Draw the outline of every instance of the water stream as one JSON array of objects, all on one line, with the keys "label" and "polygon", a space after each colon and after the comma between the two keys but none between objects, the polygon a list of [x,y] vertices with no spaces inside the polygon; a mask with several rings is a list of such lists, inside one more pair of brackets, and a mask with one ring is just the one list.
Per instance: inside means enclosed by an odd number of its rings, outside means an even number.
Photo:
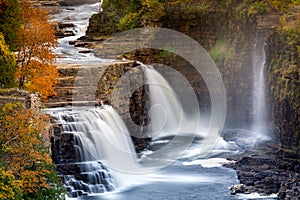
[{"label": "water stream", "polygon": [[[90,50],[83,47],[75,47],[69,43],[75,41],[80,37],[84,36],[87,29],[90,17],[94,14],[98,13],[100,10],[101,2],[93,4],[86,4],[75,6],[68,6],[62,7],[62,11],[52,16],[52,21],[61,23],[66,24],[71,24],[71,26],[64,29],[66,31],[74,32],[74,36],[63,37],[58,39],[59,44],[57,48],[53,51],[62,59],[57,60],[63,63],[96,62],[108,62],[109,60],[96,57],[94,55]],[[81,53],[85,51],[85,53]]]},{"label": "water stream", "polygon": [[[223,155],[225,149],[219,150],[218,157],[207,157],[205,160],[198,156],[191,156],[186,152],[194,152],[203,144],[200,138],[194,140],[186,151],[185,156],[174,159],[178,151],[182,151],[181,146],[185,147],[186,140],[191,141],[190,136],[180,137],[176,139],[170,138],[158,139],[150,143],[147,150],[138,155],[136,154],[131,141],[129,133],[124,123],[118,114],[111,106],[104,105],[96,108],[92,107],[75,107],[57,108],[47,109],[55,123],[61,126],[61,135],[68,134],[74,135],[74,142],[76,158],[76,162],[67,164],[75,165],[80,168],[80,175],[77,171],[74,175],[64,174],[65,186],[67,189],[69,198],[92,199],[154,199],[161,195],[161,199],[181,199],[185,197],[193,196],[197,199],[208,199],[212,198],[227,199],[232,199],[228,187],[237,183],[235,171],[222,167],[222,164],[228,162]],[[167,145],[172,146],[157,156],[155,154]],[[227,153],[234,153],[234,151],[226,150]],[[162,186],[166,189],[162,191]]]},{"label": "water stream", "polygon": [[264,47],[265,47],[266,36],[262,30],[258,30],[256,34],[256,40],[254,45],[253,64],[253,120],[252,131],[256,135],[257,139],[262,139],[264,140],[269,139],[267,123],[268,119],[267,118],[267,113],[268,109],[267,108],[266,97],[265,72],[264,74],[265,66],[265,51]]},{"label": "water stream", "polygon": [[[137,155],[134,150],[130,137],[130,134],[121,118],[111,106],[89,107],[70,107],[50,109],[46,111],[51,114],[55,122],[61,126],[62,134],[74,134],[74,146],[76,150],[76,162],[70,163],[79,167],[80,173],[64,176],[66,186],[69,198],[84,199],[113,199],[128,200],[143,199],[147,200],[158,199],[195,199],[199,200],[220,199],[224,200],[235,199],[246,199],[242,196],[231,196],[229,187],[238,183],[235,170],[222,167],[222,163],[229,162],[225,159],[228,155],[238,152],[234,144],[227,143],[221,138],[216,138],[219,142],[215,144],[215,149],[209,149],[210,154],[203,155],[198,153],[204,143],[205,135],[201,135],[201,129],[197,129],[193,134],[187,134],[191,130],[184,126],[191,122],[198,127],[199,119],[190,119],[177,98],[171,95],[176,94],[169,83],[155,70],[150,67],[144,67],[144,73],[150,82],[160,83],[150,89],[150,100],[153,106],[149,112],[152,119],[151,134],[159,136],[150,143],[145,151]],[[84,35],[91,14],[98,12],[101,4],[84,5],[71,7],[65,7],[61,13],[55,15],[53,21],[76,24],[70,30],[75,32],[76,36],[66,37],[59,40],[59,47],[54,51],[62,57],[61,62],[83,63],[96,62],[106,62],[107,60],[97,58],[91,53],[86,54],[79,53],[83,48],[76,48],[68,43]],[[261,103],[255,107],[262,107]],[[162,113],[160,108],[164,108]]]}]

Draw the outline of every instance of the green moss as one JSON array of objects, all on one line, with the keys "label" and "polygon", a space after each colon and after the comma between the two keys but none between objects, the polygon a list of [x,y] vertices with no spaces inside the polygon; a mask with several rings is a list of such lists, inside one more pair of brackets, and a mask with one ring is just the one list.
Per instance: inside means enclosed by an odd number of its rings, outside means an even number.
[{"label": "green moss", "polygon": [[140,22],[140,14],[138,13],[130,13],[121,18],[118,24],[118,28],[121,32],[122,31],[133,29],[139,26]]},{"label": "green moss", "polygon": [[281,142],[289,148],[295,149],[300,153],[300,147],[298,142],[300,138],[299,110],[300,106],[300,68],[299,57],[300,53],[298,49],[300,42],[300,37],[297,36],[300,34],[300,19],[298,15],[294,13],[293,17],[288,20],[282,19],[281,21],[281,25],[274,34],[270,37],[271,45],[269,50],[273,60],[268,64],[270,87],[271,85],[271,93],[273,101],[273,116],[275,120],[277,131],[281,136]]},{"label": "green moss", "polygon": [[209,53],[211,57],[214,61],[218,61],[223,55],[224,46],[224,42],[220,40],[217,40],[216,44],[214,45],[213,49],[210,50]]},{"label": "green moss", "polygon": [[269,5],[265,2],[263,1],[257,1],[255,2],[251,5],[249,10],[249,14],[253,14],[251,13],[255,14],[257,13],[259,14],[263,14],[269,11],[270,9]]},{"label": "green moss", "polygon": [[234,44],[230,44],[230,41],[225,39],[218,39],[215,44],[213,48],[209,51],[209,53],[211,57],[214,61],[217,61],[221,59],[224,59],[225,64],[233,55],[234,57],[235,51]]}]

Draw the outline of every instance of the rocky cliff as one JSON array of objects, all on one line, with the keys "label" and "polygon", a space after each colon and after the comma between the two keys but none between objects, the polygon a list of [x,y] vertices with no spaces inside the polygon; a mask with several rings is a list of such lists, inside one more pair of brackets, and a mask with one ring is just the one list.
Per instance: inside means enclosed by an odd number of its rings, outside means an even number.
[{"label": "rocky cliff", "polygon": [[[274,142],[268,143],[259,143],[255,146],[248,146],[247,140],[251,140],[251,136],[243,140],[245,136],[242,131],[231,132],[238,144],[242,140],[241,146],[245,149],[245,153],[234,158],[238,162],[231,167],[236,168],[240,182],[246,186],[241,192],[278,193],[279,199],[299,199],[299,160],[300,138],[299,134],[300,114],[300,88],[299,79],[300,75],[299,46],[300,42],[299,5],[283,5],[285,1],[278,1],[274,8],[275,1],[268,1],[271,5],[267,5],[265,1],[218,1],[219,4],[211,4],[207,7],[199,1],[190,1],[186,4],[183,0],[181,3],[169,3],[163,4],[152,14],[143,14],[137,17],[138,21],[131,15],[127,16],[121,13],[117,14],[112,5],[105,7],[103,12],[91,18],[88,33],[90,37],[105,39],[116,33],[121,31],[124,26],[122,19],[131,19],[126,25],[139,27],[148,26],[163,27],[178,31],[187,35],[199,42],[210,54],[216,63],[222,75],[226,89],[227,99],[227,111],[226,128],[249,128],[253,121],[253,105],[251,101],[253,93],[253,60],[255,48],[257,41],[264,42],[262,46],[265,50],[266,56],[265,64],[266,68],[264,72],[266,78],[268,110],[265,111],[269,117],[268,127],[272,134]],[[159,63],[171,66],[181,73],[192,85],[197,95],[201,108],[204,109],[210,106],[208,91],[202,77],[198,75],[190,64],[182,58],[167,51],[152,49],[140,49],[123,55],[123,57],[148,63]],[[103,48],[100,43],[94,50],[96,54],[101,55]]]},{"label": "rocky cliff", "polygon": [[[221,73],[226,88],[227,100],[227,112],[226,127],[245,128],[250,126],[252,119],[251,101],[252,89],[252,61],[254,45],[258,27],[264,30],[267,34],[277,21],[276,16],[269,14],[264,16],[248,15],[247,11],[240,4],[234,5],[235,7],[218,6],[209,8],[202,8],[197,4],[170,4],[164,4],[163,11],[164,14],[159,18],[149,19],[142,24],[157,27],[162,27],[178,31],[187,35],[194,39],[207,50],[215,61]],[[138,60],[144,63],[159,63],[172,66],[184,76],[191,84],[198,98],[201,109],[205,110],[209,108],[210,104],[210,99],[204,80],[187,61],[180,57],[173,54],[151,49],[145,50],[137,50],[124,56],[129,59]],[[105,7],[103,13],[96,15],[91,18],[88,33],[91,37],[108,37],[111,33],[104,30],[110,25],[111,21],[106,22],[109,13],[105,13]],[[95,47],[96,55],[102,49]],[[116,29],[116,27],[112,27],[111,31]]]},{"label": "rocky cliff", "polygon": [[[71,106],[95,106],[103,104],[101,103],[112,105],[120,115],[130,130],[137,151],[142,150],[147,144],[147,139],[143,138],[143,133],[137,125],[146,124],[148,119],[147,114],[147,99],[145,95],[146,86],[140,86],[139,83],[143,82],[143,76],[139,67],[139,64],[133,61],[121,61],[117,62],[105,63],[62,64],[58,67],[60,84],[56,88],[57,95],[49,98],[43,105],[49,108]],[[123,77],[126,73],[127,79]],[[120,80],[122,76],[123,80]]]},{"label": "rocky cliff", "polygon": [[[138,17],[137,27],[148,26],[163,27],[178,31],[187,35],[199,42],[210,54],[215,61],[222,75],[227,93],[227,113],[226,126],[230,128],[249,128],[253,120],[252,112],[253,66],[254,47],[258,34],[262,34],[266,42],[268,70],[269,86],[269,92],[270,111],[266,111],[272,119],[268,125],[270,129],[275,130],[274,134],[287,149],[299,149],[299,107],[296,102],[299,102],[299,88],[295,86],[299,83],[299,57],[297,53],[297,44],[289,45],[284,35],[273,34],[277,29],[284,13],[295,16],[297,7],[285,7],[277,2],[277,6],[271,7],[264,3],[257,3],[249,4],[239,1],[228,1],[216,4],[213,0],[207,7],[200,1],[190,1],[190,3],[166,3],[159,6],[152,16],[145,14]],[[196,92],[201,106],[206,107],[210,106],[208,91],[202,79],[185,60],[175,55],[151,49],[143,49],[128,53],[124,57],[148,63],[160,63],[172,66],[187,78]],[[90,37],[99,38],[106,38],[122,30],[122,12],[116,13],[118,8],[104,3],[103,12],[91,18],[89,29],[87,33]],[[101,48],[95,47],[95,54],[99,53]]]},{"label": "rocky cliff", "polygon": [[270,101],[272,108],[272,119],[274,120],[275,132],[279,135],[282,146],[285,150],[293,154],[295,157],[300,155],[300,60],[299,56],[300,52],[299,46],[300,42],[300,38],[298,30],[300,23],[297,21],[298,25],[294,26],[290,26],[290,28],[286,29],[285,24],[270,36],[267,45],[267,61],[269,80],[269,86],[271,97]]}]

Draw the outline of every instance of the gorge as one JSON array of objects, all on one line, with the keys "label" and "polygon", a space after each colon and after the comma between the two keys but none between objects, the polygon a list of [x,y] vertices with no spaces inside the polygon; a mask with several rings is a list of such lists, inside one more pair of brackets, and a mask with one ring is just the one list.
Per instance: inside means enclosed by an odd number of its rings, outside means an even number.
[{"label": "gorge", "polygon": [[[97,13],[98,4],[88,4],[64,8],[66,13],[57,14],[57,21],[74,24],[79,35],[61,38],[59,50],[63,58],[60,64],[61,84],[57,88],[58,96],[50,98],[46,106],[59,108],[49,108],[54,124],[54,136],[52,144],[53,159],[57,165],[57,170],[64,178],[69,197],[79,197],[85,199],[187,199],[237,199],[260,198],[276,199],[276,192],[281,199],[290,195],[299,196],[299,172],[299,107],[297,101],[299,97],[299,55],[293,53],[293,47],[285,45],[281,38],[288,38],[274,31],[280,17],[273,13],[244,16],[243,11],[218,8],[204,12],[192,3],[190,9],[183,4],[166,4],[165,15],[158,19],[148,19],[147,25],[167,28],[182,32],[194,39],[207,49],[219,68],[226,89],[227,101],[227,111],[224,130],[213,130],[224,137],[227,142],[220,137],[214,139],[208,155],[199,153],[207,136],[199,134],[202,130],[199,121],[207,125],[211,119],[211,105],[209,89],[200,74],[196,73],[191,65],[174,53],[165,54],[164,50],[139,49],[122,56],[127,59],[137,60],[146,64],[159,63],[172,67],[188,81],[194,93],[200,115],[192,113],[194,118],[185,118],[184,110],[190,102],[185,101],[182,105],[178,104],[178,98],[168,97],[173,94],[181,93],[180,88],[174,92],[172,88],[177,79],[174,71],[167,70],[159,64],[153,64],[151,68],[135,61],[98,58],[85,48],[68,45],[85,34],[85,24],[92,13]],[[95,55],[101,55],[103,48],[101,41],[109,36],[102,26],[112,26],[109,30],[115,30],[115,25],[110,25],[105,7],[102,13],[92,16],[87,32],[87,45],[92,44]],[[238,171],[238,177],[245,186],[250,186],[249,192],[258,192],[272,196],[232,196],[228,188],[238,183],[235,171],[220,166],[228,161],[224,158],[236,159],[238,164],[228,164]],[[195,131],[186,135],[178,135],[170,132],[189,132],[173,125],[189,125]],[[286,178],[289,174],[273,176],[273,172],[283,173],[285,169],[296,177],[292,180]],[[281,79],[278,69],[281,65],[288,69],[282,73],[286,78]],[[248,150],[256,145],[267,144],[266,149]],[[249,174],[244,173],[251,164],[255,173],[248,178]],[[118,81],[127,73],[129,78],[122,84]],[[273,183],[271,188],[259,189],[268,184],[267,179]],[[279,59],[285,57],[296,62],[288,65],[284,59]],[[166,132],[164,136],[153,137],[157,132]],[[241,151],[247,152],[239,158],[236,153]],[[278,151],[268,157],[266,152]],[[266,139],[272,139],[271,143],[264,143]],[[101,101],[114,107],[102,105]],[[110,145],[106,145],[112,141],[117,142]],[[287,51],[281,52],[282,46]],[[270,168],[273,163],[276,169]],[[278,193],[281,188],[287,189]],[[193,119],[197,122],[189,124]],[[144,80],[147,84],[140,85]],[[74,27],[68,27],[72,32]],[[288,186],[288,181],[294,181]],[[267,165],[266,169],[259,168]],[[283,148],[278,150],[280,144]],[[279,164],[274,164],[277,159]]]}]

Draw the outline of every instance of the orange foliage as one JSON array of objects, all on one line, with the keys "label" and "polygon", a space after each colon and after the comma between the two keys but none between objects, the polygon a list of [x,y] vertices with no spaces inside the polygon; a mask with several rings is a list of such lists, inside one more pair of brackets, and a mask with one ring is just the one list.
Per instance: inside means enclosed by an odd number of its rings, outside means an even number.
[{"label": "orange foliage", "polygon": [[52,165],[52,161],[49,152],[49,146],[45,145],[48,139],[48,131],[44,129],[47,125],[47,117],[41,114],[35,113],[32,110],[24,109],[20,106],[15,104],[8,104],[4,106],[0,115],[0,162],[2,166],[13,172],[14,175],[20,182],[22,192],[29,193],[37,192],[41,187],[46,189],[50,188],[45,177],[52,172],[48,167]]},{"label": "orange foliage", "polygon": [[18,63],[16,75],[21,88],[25,86],[30,92],[39,92],[44,100],[49,96],[56,95],[54,88],[57,83],[58,85],[58,73],[56,67],[56,58],[52,51],[58,44],[52,25],[48,22],[49,18],[48,13],[44,10],[32,7],[28,0],[20,0],[21,11],[20,15],[20,19],[22,22],[22,26],[18,33],[18,45],[19,49],[17,53],[17,61]]}]

